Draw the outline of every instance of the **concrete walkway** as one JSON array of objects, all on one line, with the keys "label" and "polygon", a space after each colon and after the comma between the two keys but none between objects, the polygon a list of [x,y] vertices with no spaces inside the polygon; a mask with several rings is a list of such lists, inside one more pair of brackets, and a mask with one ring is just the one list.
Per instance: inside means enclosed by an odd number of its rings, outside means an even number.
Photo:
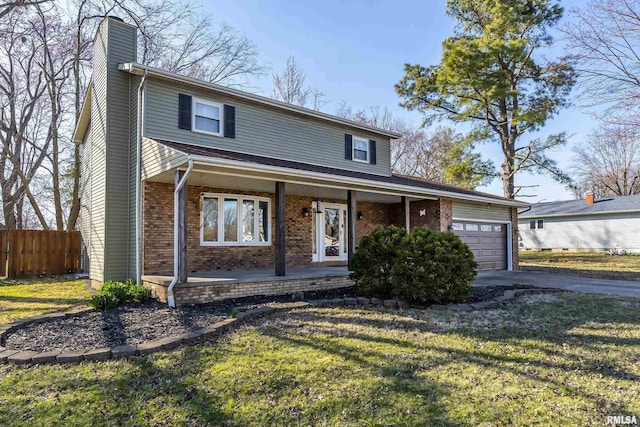
[{"label": "concrete walkway", "polygon": [[565,274],[533,271],[480,271],[474,282],[474,286],[514,285],[514,284],[527,285],[531,285],[539,287],[555,288],[587,293],[633,297],[640,298],[640,282],[634,281],[613,280],[605,279],[589,278]]}]

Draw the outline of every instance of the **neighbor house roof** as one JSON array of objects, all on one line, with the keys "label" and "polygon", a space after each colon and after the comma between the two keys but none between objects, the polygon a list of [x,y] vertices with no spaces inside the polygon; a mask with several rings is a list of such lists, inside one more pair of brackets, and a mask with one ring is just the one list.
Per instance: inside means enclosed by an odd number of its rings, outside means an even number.
[{"label": "neighbor house roof", "polygon": [[609,213],[640,212],[640,195],[624,196],[598,199],[591,205],[587,204],[585,200],[574,200],[532,204],[530,210],[522,211],[519,215],[520,218],[574,216],[604,214]]},{"label": "neighbor house roof", "polygon": [[444,196],[459,199],[493,203],[503,205],[523,207],[529,203],[509,199],[491,194],[476,191],[424,180],[419,178],[396,175],[387,176],[341,169],[304,163],[230,151],[162,140],[154,138],[154,141],[173,149],[192,156],[227,160],[259,165],[310,172],[318,174],[362,180],[395,186],[416,189],[437,196]]}]

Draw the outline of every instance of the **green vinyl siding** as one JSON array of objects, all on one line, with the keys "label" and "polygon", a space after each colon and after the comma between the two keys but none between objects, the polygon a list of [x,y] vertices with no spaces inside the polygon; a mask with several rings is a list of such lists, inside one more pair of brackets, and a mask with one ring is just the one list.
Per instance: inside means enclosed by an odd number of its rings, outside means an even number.
[{"label": "green vinyl siding", "polygon": [[136,28],[109,18],[100,24],[94,43],[91,107],[90,139],[83,149],[84,157],[88,161],[87,170],[88,175],[83,181],[91,196],[83,201],[83,218],[89,218],[90,225],[81,225],[88,233],[90,278],[99,281],[129,278],[129,202],[130,170],[129,166],[130,124],[130,75],[118,71],[118,63],[136,60]]},{"label": "green vinyl siding", "polygon": [[89,245],[88,249],[90,278],[99,281],[104,281],[105,243],[105,232],[106,158],[107,119],[106,103],[107,81],[107,45],[108,27],[105,22],[99,27],[94,44],[93,71],[91,83],[92,94],[91,99],[91,117],[90,144],[85,150],[89,164],[89,175],[87,179],[87,187],[91,193],[86,209],[87,215],[90,219]]},{"label": "green vinyl siding", "polygon": [[142,77],[136,76],[131,76],[129,87],[129,115],[130,119],[129,130],[129,163],[128,186],[128,268],[128,277],[135,278],[137,270],[136,267],[136,257],[137,253],[136,249],[136,205],[136,187],[137,147],[137,124],[138,92]]},{"label": "green vinyl siding", "polygon": [[109,20],[108,77],[108,90],[107,94],[108,110],[107,170],[106,223],[107,237],[105,275],[107,280],[125,279],[133,275],[128,271],[129,239],[129,175],[136,172],[129,168],[130,122],[130,86],[129,75],[118,70],[118,64],[135,60],[136,42],[136,31],[133,27]]},{"label": "green vinyl siding", "polygon": [[454,200],[452,206],[453,219],[463,219],[478,220],[493,221],[505,223],[511,221],[511,208],[507,206],[496,205],[484,203],[461,201]]},{"label": "green vinyl siding", "polygon": [[[195,91],[185,86],[167,84],[150,78],[148,88],[146,110],[146,136],[154,138],[186,143],[227,150],[350,170],[388,176],[390,172],[390,141],[387,137],[336,124],[330,124],[314,118],[290,112],[279,111],[274,108],[224,96],[214,92]],[[178,128],[178,93],[183,93],[205,100],[235,106],[235,138],[225,138],[182,129]],[[375,165],[353,161],[345,159],[344,133],[355,135],[376,141],[377,161]]]},{"label": "green vinyl siding", "polygon": [[153,140],[147,138],[143,139],[142,148],[141,174],[143,180],[173,169],[179,166],[184,165],[187,161],[187,155],[176,150],[172,149]]}]

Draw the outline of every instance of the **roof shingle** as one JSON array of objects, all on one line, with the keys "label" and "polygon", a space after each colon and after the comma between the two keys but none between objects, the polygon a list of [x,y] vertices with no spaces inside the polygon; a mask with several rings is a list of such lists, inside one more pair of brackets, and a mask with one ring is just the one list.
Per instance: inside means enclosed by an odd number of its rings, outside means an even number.
[{"label": "roof shingle", "polygon": [[585,200],[573,200],[552,202],[533,204],[529,210],[518,215],[522,218],[542,217],[547,216],[580,215],[590,215],[608,212],[617,212],[640,211],[640,195],[623,196],[612,198],[604,198],[597,200],[592,205],[588,205]]},{"label": "roof shingle", "polygon": [[292,169],[301,170],[368,180],[415,187],[428,190],[445,191],[462,195],[468,195],[479,196],[496,200],[513,202],[514,201],[495,195],[424,180],[419,178],[396,175],[386,176],[310,164],[267,157],[192,145],[163,140],[154,138],[155,141],[174,149],[189,154],[218,158]]}]

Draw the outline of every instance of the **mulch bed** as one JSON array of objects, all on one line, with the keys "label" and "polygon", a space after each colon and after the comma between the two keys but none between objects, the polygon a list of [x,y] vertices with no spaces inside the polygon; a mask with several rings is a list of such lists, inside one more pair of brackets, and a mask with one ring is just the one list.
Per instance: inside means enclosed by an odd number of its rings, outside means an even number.
[{"label": "mulch bed", "polygon": [[[229,317],[234,309],[239,312],[256,308],[272,303],[290,302],[294,300],[306,300],[340,298],[357,296],[354,287],[332,290],[308,292],[278,296],[260,296],[226,300],[219,302],[181,307],[176,309],[170,309],[167,305],[156,301],[145,304],[126,304],[112,310],[87,312],[68,317],[37,323],[28,324],[7,335],[4,345],[7,349],[41,351],[76,351],[124,345],[134,345],[178,335],[205,327]],[[510,289],[520,289],[528,287],[515,285],[475,288],[471,297],[465,302],[472,303],[494,299]]]}]

